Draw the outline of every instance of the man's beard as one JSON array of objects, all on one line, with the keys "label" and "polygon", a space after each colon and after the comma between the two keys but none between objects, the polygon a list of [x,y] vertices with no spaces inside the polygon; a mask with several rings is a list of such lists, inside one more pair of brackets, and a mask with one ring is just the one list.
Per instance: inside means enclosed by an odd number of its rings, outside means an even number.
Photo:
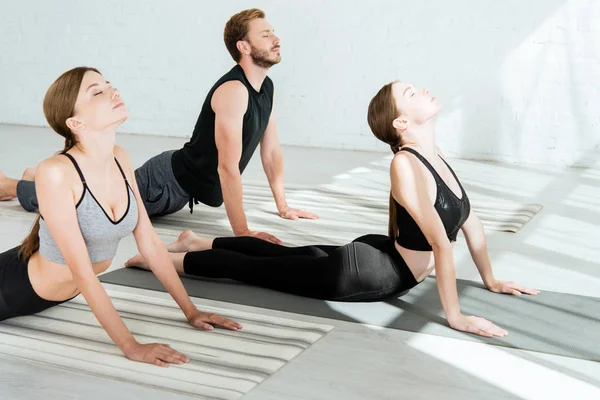
[{"label": "man's beard", "polygon": [[251,56],[254,64],[262,68],[269,68],[276,64],[278,64],[281,60],[281,56],[276,53],[274,58],[270,58],[270,51],[266,50],[262,50],[257,48],[250,44],[251,48]]}]

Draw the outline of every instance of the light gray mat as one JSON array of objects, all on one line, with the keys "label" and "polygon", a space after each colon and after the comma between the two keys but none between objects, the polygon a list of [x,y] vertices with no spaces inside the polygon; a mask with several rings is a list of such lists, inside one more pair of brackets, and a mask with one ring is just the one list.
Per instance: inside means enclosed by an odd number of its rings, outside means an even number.
[{"label": "light gray mat", "polygon": [[[435,335],[483,342],[491,344],[591,360],[600,362],[600,299],[590,297],[546,291],[536,296],[524,296],[517,297],[492,293],[486,290],[483,284],[459,279],[458,286],[462,314],[485,317],[508,331],[509,335],[503,338],[489,339],[456,331],[448,327],[441,308],[435,279],[430,277],[401,297],[392,297],[384,302],[362,303],[347,303],[323,301],[291,295],[229,281],[203,280],[190,277],[182,277],[183,282],[190,295],[221,301],[354,322]],[[164,291],[162,286],[151,272],[138,269],[123,268],[100,276],[102,282],[148,289]]]},{"label": "light gray mat", "polygon": [[190,363],[163,368],[127,360],[121,353],[98,323],[82,296],[35,315],[9,319],[0,323],[0,359],[4,354],[31,361],[90,374],[207,399],[235,400],[241,397],[333,329],[332,326],[212,307],[203,303],[202,299],[193,299],[200,309],[221,314],[236,320],[245,326],[238,333],[219,328],[209,332],[198,330],[190,326],[173,300],[140,294],[133,294],[114,289],[107,291],[125,323],[141,343],[165,342],[190,357]]},{"label": "light gray mat", "polygon": [[[271,233],[283,240],[286,245],[298,246],[318,243],[323,244],[338,244],[345,243],[365,234],[387,232],[389,184],[381,183],[372,187],[367,187],[363,184],[358,187],[349,187],[339,184],[314,187],[299,185],[286,185],[286,196],[290,205],[318,214],[321,218],[315,221],[298,221],[292,222],[279,218],[269,187],[264,183],[244,181],[244,208],[252,229]],[[172,215],[153,219],[153,224],[160,235],[167,236],[177,236],[183,229],[190,229],[200,236],[231,236],[231,229],[224,208],[212,208],[200,204],[195,206],[194,213],[190,215],[188,207]],[[520,203],[481,196],[476,193],[470,193],[472,209],[480,218],[487,231],[502,231],[516,233],[542,209],[541,205]],[[0,202],[0,216],[34,217],[34,214],[24,211],[16,200],[7,202]],[[373,179],[384,180],[377,173]]]},{"label": "light gray mat", "polygon": [[[270,188],[266,185],[254,182],[244,182],[244,208],[254,230],[263,230],[278,236],[288,244],[297,245],[320,243],[344,243],[364,234],[387,230],[389,189],[375,188],[351,188],[338,185],[322,185],[315,187],[296,185],[286,185],[286,194],[288,203],[296,207],[318,214],[321,218],[316,221],[302,221],[291,226],[289,222],[273,215],[276,210]],[[483,197],[474,193],[470,196],[473,211],[479,216],[486,230],[516,233],[543,208],[538,204],[526,204]],[[200,236],[230,235],[229,223],[222,208],[212,208],[201,205],[195,207],[193,216],[187,209],[168,216],[153,219],[153,224],[161,235],[177,235],[184,229],[190,229]]]}]

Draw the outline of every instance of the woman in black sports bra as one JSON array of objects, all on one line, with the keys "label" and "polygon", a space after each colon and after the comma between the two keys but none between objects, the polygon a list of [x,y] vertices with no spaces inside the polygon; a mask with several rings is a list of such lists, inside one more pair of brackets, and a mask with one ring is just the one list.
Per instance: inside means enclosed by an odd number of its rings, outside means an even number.
[{"label": "woman in black sports bra", "polygon": [[[389,235],[365,235],[344,246],[310,246],[290,248],[247,237],[207,239],[197,237],[190,231],[182,232],[178,241],[168,246],[174,265],[179,273],[212,278],[228,278],[259,286],[303,296],[336,301],[376,301],[405,291],[415,286],[435,269],[443,307],[451,328],[490,337],[506,335],[506,331],[481,318],[463,316],[459,309],[452,246],[461,228],[464,233],[473,258],[488,289],[494,292],[516,294],[538,294],[536,290],[527,289],[510,282],[497,281],[492,273],[481,223],[471,211],[469,200],[457,177],[439,153],[434,142],[435,117],[440,109],[439,102],[425,90],[417,90],[412,86],[396,81],[383,87],[371,101],[368,113],[369,125],[377,138],[390,145],[396,155],[391,165],[392,192],[390,198]],[[127,265],[148,268],[143,256],[137,255],[128,261]]]}]

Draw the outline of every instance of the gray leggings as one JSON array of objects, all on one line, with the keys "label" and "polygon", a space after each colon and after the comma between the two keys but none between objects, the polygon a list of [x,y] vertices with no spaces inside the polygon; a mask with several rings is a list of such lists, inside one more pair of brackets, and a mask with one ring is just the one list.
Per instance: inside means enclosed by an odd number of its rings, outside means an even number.
[{"label": "gray leggings", "polygon": [[[171,160],[174,150],[170,150],[153,157],[145,163],[139,168],[135,170],[136,181],[145,207],[150,217],[171,214],[180,210],[186,206],[189,202],[189,196],[180,186],[176,180],[172,171]],[[17,197],[19,202],[24,209],[31,212],[36,212],[38,209],[38,202],[36,194],[35,183],[30,181],[19,181],[17,185]]]}]

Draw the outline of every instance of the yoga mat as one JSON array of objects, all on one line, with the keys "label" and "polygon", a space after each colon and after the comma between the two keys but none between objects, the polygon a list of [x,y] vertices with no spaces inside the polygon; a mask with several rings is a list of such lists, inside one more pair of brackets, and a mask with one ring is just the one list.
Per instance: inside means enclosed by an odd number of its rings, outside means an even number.
[{"label": "yoga mat", "polygon": [[152,387],[206,399],[238,399],[333,329],[331,326],[279,318],[245,312],[220,309],[203,305],[201,300],[193,299],[202,311],[215,312],[236,320],[245,326],[242,330],[234,332],[219,328],[209,332],[199,330],[190,326],[174,301],[137,294],[124,293],[117,290],[107,290],[127,326],[141,343],[163,342],[190,357],[190,363],[163,368],[126,359],[104,331],[81,296],[36,315],[10,319],[0,322],[0,353],[58,367]]},{"label": "yoga mat", "polygon": [[[362,187],[358,188],[338,185],[321,185],[317,187],[302,185],[286,185],[286,198],[290,205],[318,214],[321,219],[313,221],[297,221],[293,223],[278,217],[270,188],[264,183],[244,181],[244,206],[246,215],[253,230],[266,231],[282,239],[287,245],[298,246],[320,243],[325,244],[339,244],[346,243],[367,233],[387,233],[389,185],[379,185],[375,188]],[[176,213],[163,217],[153,218],[152,222],[158,233],[165,236],[177,236],[182,230],[190,229],[200,236],[231,236],[231,228],[223,207],[213,208],[199,204],[194,207],[194,213],[190,214],[188,207]],[[500,231],[516,233],[543,208],[539,204],[526,204],[489,198],[470,192],[472,210],[478,215],[487,231]],[[0,202],[0,216],[16,216],[33,218],[35,214],[24,211],[16,201]]]},{"label": "yoga mat", "polygon": [[[290,222],[275,216],[276,207],[269,186],[252,182],[244,182],[244,205],[247,216],[254,230],[266,231],[282,239],[286,244],[297,246],[318,243],[331,244],[347,242],[368,233],[386,232],[388,221],[388,191],[365,188],[349,188],[337,185],[323,185],[316,187],[296,185],[286,185],[286,195],[288,203],[296,207],[319,214],[320,219],[315,221],[302,221],[291,227]],[[470,197],[472,209],[480,218],[486,231],[500,231],[516,233],[543,208],[539,204],[525,204],[488,198],[474,194]],[[176,236],[184,229],[190,229],[200,236],[216,236],[231,235],[231,229],[223,209],[206,207],[200,204],[194,207],[194,214],[191,216],[187,208],[171,215],[153,219],[153,225],[161,235]]]},{"label": "yoga mat", "polygon": [[[600,362],[600,299],[596,298],[548,291],[543,291],[537,296],[510,296],[489,292],[482,284],[465,280],[457,280],[460,305],[462,314],[483,317],[506,329],[509,333],[507,337],[490,339],[453,330],[447,324],[441,306],[435,280],[431,276],[401,297],[391,297],[384,302],[361,303],[347,303],[324,301],[296,296],[226,280],[206,280],[189,277],[181,277],[190,295],[204,298],[315,316],[380,326],[389,328],[482,342],[490,344],[591,360]],[[151,272],[134,268],[124,268],[99,276],[102,282],[155,290],[164,291],[163,287]]]}]

